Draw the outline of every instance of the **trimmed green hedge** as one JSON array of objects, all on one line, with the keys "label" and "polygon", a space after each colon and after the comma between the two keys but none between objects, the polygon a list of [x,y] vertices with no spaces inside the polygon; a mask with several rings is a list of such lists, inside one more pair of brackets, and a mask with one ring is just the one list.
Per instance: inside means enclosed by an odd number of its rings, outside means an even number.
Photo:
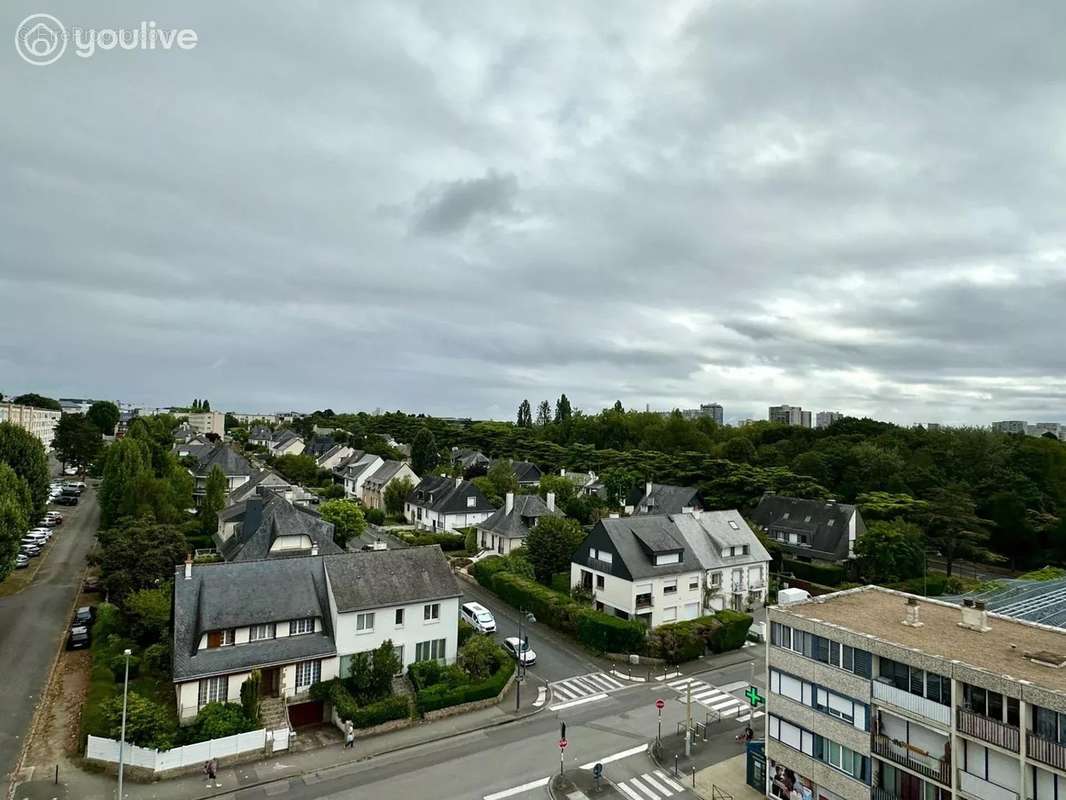
[{"label": "trimmed green hedge", "polygon": [[750,615],[729,609],[716,612],[715,619],[721,626],[712,633],[709,642],[710,649],[716,653],[720,653],[741,648],[746,640],[748,631],[753,623],[753,619]]},{"label": "trimmed green hedge", "polygon": [[570,579],[570,572],[564,571],[553,574],[551,580],[551,588],[558,592],[569,595],[571,590]]},{"label": "trimmed green hedge", "polygon": [[643,649],[647,631],[643,623],[636,620],[626,620],[581,606],[581,611],[578,623],[578,640],[602,652],[623,653],[639,652]]},{"label": "trimmed green hedge", "polygon": [[834,587],[844,583],[846,579],[846,571],[843,567],[832,564],[817,562],[803,562],[785,558],[782,567],[783,572],[790,572],[798,578]]},{"label": "trimmed green hedge", "polygon": [[342,721],[351,721],[357,729],[372,727],[389,721],[407,718],[411,715],[410,700],[404,695],[393,695],[360,707],[339,678],[312,685],[310,694],[315,699],[328,701]]},{"label": "trimmed green hedge", "polygon": [[404,533],[400,536],[405,542],[413,546],[439,545],[445,551],[465,551],[466,547],[464,534],[436,533]]},{"label": "trimmed green hedge", "polygon": [[708,650],[717,653],[738,649],[743,645],[753,620],[750,615],[727,609],[714,614],[690,620],[661,625],[648,635],[648,651],[651,656],[662,658],[671,664],[678,664],[700,657]]},{"label": "trimmed green hedge", "polygon": [[440,709],[471,702],[492,698],[498,696],[516,668],[516,663],[512,660],[506,660],[495,674],[482,681],[452,687],[446,683],[433,685],[418,691],[415,702],[418,713],[423,714]]}]

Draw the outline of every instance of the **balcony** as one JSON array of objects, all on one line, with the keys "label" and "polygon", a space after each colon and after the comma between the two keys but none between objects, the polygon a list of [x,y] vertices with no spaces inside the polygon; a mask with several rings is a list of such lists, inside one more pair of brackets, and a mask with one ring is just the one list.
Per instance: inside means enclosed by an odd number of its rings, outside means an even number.
[{"label": "balcony", "polygon": [[1018,800],[1018,794],[1014,791],[985,780],[959,769],[959,790],[980,800]]},{"label": "balcony", "polygon": [[874,753],[904,767],[947,786],[951,785],[950,760],[942,758],[936,758],[910,747],[905,742],[897,742],[882,735],[874,735],[872,749]]},{"label": "balcony", "polygon": [[652,595],[648,594],[643,594],[641,595],[637,595],[635,599],[635,607],[637,611],[650,609],[654,606]]},{"label": "balcony", "polygon": [[949,727],[951,712],[950,707],[900,689],[894,686],[875,680],[872,684],[872,693],[874,700],[888,704],[914,715],[937,723],[945,727]]},{"label": "balcony", "polygon": [[587,562],[587,566],[591,568],[607,574],[612,574],[612,563],[593,558],[590,557]]},{"label": "balcony", "polygon": [[1031,732],[1027,732],[1026,742],[1027,748],[1027,757],[1031,760],[1045,764],[1061,770],[1066,770],[1066,747],[1054,741],[1043,738]]},{"label": "balcony", "polygon": [[959,708],[958,713],[958,731],[965,735],[973,737],[1013,752],[1019,752],[1020,733],[1018,728],[979,714]]}]

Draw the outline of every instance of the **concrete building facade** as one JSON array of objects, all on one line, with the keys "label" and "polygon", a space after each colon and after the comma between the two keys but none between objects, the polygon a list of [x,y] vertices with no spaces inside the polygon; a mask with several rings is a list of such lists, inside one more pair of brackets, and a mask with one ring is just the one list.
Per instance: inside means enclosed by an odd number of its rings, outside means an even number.
[{"label": "concrete building facade", "polygon": [[0,423],[9,422],[29,432],[39,439],[47,450],[51,448],[54,437],[54,432],[63,412],[48,409],[44,409],[31,406],[0,402]]}]

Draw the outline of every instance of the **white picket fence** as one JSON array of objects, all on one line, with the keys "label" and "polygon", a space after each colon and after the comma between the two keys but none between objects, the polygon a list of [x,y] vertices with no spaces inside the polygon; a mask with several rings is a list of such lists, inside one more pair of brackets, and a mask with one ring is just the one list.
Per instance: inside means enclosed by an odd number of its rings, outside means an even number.
[{"label": "white picket fence", "polygon": [[[211,759],[219,759],[257,750],[264,750],[269,739],[273,742],[273,752],[288,749],[290,731],[286,727],[275,731],[259,730],[184,746],[165,751],[145,748],[127,743],[124,748],[123,760],[126,765],[148,769],[156,773],[203,764]],[[90,735],[87,742],[86,758],[118,764],[120,742]]]}]

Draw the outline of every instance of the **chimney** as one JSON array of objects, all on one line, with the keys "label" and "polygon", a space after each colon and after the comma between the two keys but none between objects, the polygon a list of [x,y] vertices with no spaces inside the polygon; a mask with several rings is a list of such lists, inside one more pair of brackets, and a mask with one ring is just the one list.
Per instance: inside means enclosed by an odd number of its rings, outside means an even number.
[{"label": "chimney", "polygon": [[554,492],[548,492],[546,496],[546,503],[549,510],[553,512],[555,511],[556,507],[555,501],[556,497]]},{"label": "chimney", "polygon": [[986,632],[990,630],[988,623],[986,606],[984,601],[975,601],[971,599],[964,599],[961,611],[961,620],[958,624],[960,627],[979,632]]},{"label": "chimney", "polygon": [[509,514],[513,511],[514,505],[514,493],[510,491],[506,493],[505,500],[505,514]]},{"label": "chimney", "polygon": [[311,548],[311,556],[317,556],[319,552],[319,546],[317,542],[313,542]]},{"label": "chimney", "polygon": [[647,480],[645,484],[645,496],[650,495],[652,492],[653,484],[651,480]]},{"label": "chimney", "polygon": [[190,580],[192,576],[192,572],[193,560],[191,553],[187,553],[187,557],[185,562],[184,579],[186,580]]},{"label": "chimney", "polygon": [[919,604],[916,598],[912,597],[907,599],[906,604],[906,615],[901,624],[911,627],[921,627],[925,624],[920,621],[920,617]]}]

